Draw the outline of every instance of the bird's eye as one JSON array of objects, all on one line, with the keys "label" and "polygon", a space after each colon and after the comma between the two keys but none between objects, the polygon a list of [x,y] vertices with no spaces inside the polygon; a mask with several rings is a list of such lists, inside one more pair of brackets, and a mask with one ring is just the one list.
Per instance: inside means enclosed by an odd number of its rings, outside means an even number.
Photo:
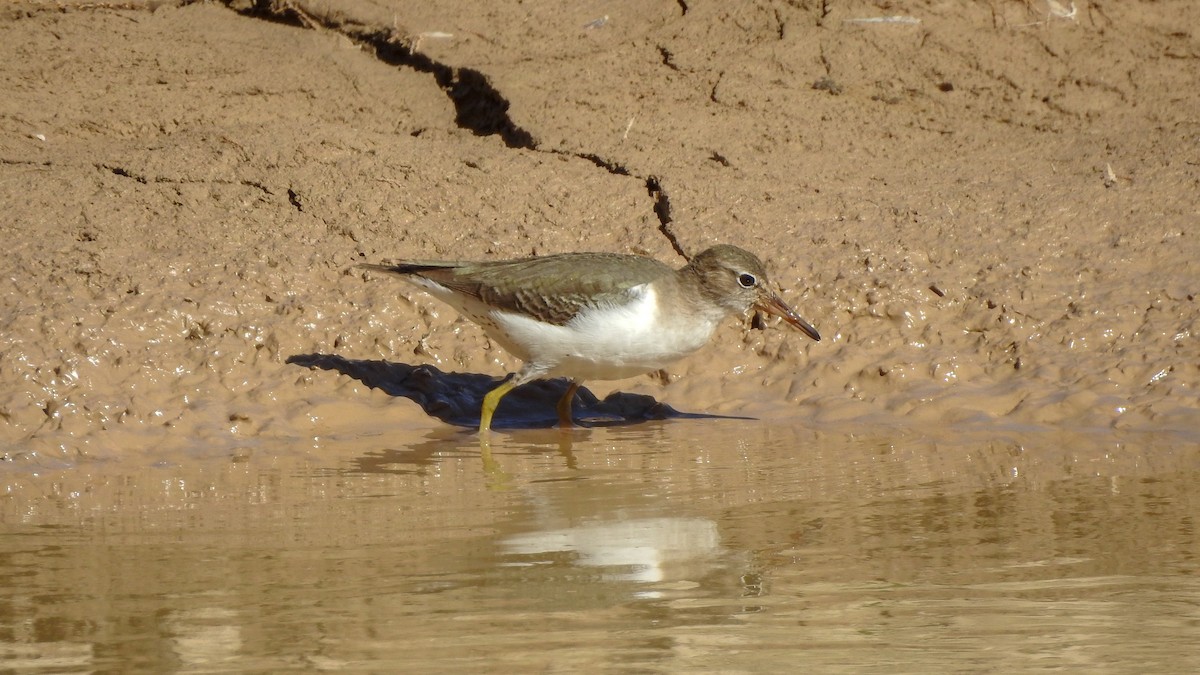
[{"label": "bird's eye", "polygon": [[754,275],[747,273],[741,273],[738,278],[738,282],[742,287],[747,289],[755,287],[757,284],[757,280]]}]

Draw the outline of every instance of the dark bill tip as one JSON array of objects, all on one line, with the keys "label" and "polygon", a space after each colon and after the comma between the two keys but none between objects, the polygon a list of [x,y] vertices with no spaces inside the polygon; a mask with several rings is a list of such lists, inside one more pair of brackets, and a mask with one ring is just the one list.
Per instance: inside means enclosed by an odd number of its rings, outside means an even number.
[{"label": "dark bill tip", "polygon": [[781,317],[784,321],[801,331],[816,342],[821,340],[819,332],[810,324],[798,315],[777,296],[772,293],[756,302],[756,307],[770,314]]}]

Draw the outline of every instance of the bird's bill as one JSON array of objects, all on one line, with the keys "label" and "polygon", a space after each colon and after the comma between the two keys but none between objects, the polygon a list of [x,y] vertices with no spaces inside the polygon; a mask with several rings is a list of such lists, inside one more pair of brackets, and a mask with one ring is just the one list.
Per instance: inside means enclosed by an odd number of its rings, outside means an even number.
[{"label": "bird's bill", "polygon": [[759,309],[773,315],[781,317],[784,321],[800,330],[815,341],[820,341],[820,335],[814,327],[798,315],[777,296],[773,293],[767,291],[754,306]]}]

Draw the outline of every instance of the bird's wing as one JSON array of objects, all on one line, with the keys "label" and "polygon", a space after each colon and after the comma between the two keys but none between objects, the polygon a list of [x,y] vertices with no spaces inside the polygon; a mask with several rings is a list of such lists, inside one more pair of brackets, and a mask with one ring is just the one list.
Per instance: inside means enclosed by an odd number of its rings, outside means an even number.
[{"label": "bird's wing", "polygon": [[362,265],[367,268],[397,274],[423,277],[455,291],[472,296],[496,308],[527,314],[557,325],[565,325],[582,309],[619,301],[630,289],[675,272],[670,267],[653,259],[637,256],[597,253],[574,253],[498,262],[443,262],[407,261],[392,265]]}]

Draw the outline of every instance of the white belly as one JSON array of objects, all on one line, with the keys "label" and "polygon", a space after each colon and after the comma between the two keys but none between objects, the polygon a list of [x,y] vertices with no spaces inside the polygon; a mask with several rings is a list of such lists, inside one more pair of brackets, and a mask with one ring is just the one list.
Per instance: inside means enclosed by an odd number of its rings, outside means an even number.
[{"label": "white belly", "polygon": [[491,318],[496,328],[485,327],[491,337],[529,364],[545,368],[546,376],[564,376],[584,380],[601,380],[620,379],[654,371],[696,351],[708,341],[720,317],[691,316],[684,322],[660,322],[655,293],[647,285],[632,289],[634,300],[621,306],[593,310],[562,326],[543,324],[524,316],[502,311],[491,311]]}]

